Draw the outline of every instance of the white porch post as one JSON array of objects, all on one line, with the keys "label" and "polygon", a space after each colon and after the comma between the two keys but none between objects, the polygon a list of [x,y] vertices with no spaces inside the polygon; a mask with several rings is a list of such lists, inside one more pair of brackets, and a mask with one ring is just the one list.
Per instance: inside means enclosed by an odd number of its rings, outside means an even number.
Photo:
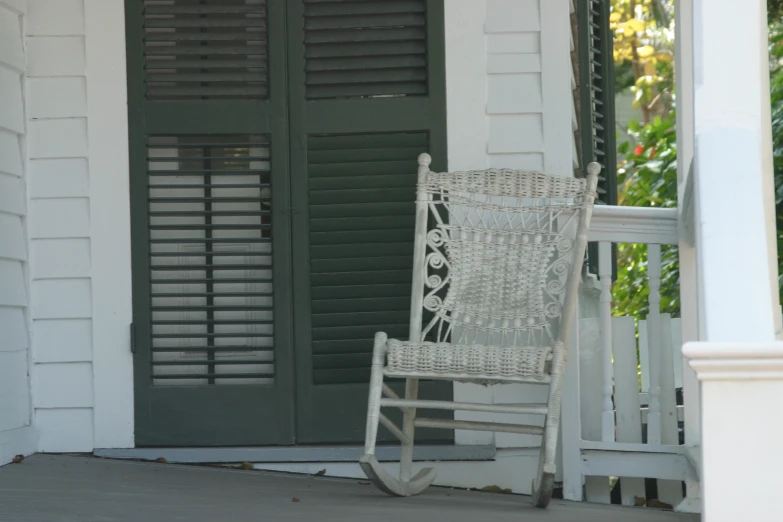
[{"label": "white porch post", "polygon": [[[694,64],[693,47],[693,0],[677,0],[675,7],[676,24],[675,51],[677,102],[678,197],[680,238],[679,245],[680,297],[683,343],[699,340],[698,323],[698,297],[696,251],[693,239],[693,216],[695,209],[692,163],[694,158],[694,83],[693,68]],[[677,511],[694,513],[701,511],[700,468],[699,458],[691,458],[698,453],[701,442],[699,406],[700,402],[699,383],[687,360],[683,358],[684,431],[685,445],[689,450],[692,468],[686,483],[686,498],[676,507]]]},{"label": "white porch post", "polygon": [[703,513],[705,522],[733,522],[737,520],[769,521],[781,519],[778,508],[783,464],[783,446],[780,441],[783,418],[776,414],[783,391],[783,343],[774,342],[780,327],[777,279],[767,43],[766,8],[764,0],[694,0],[693,24],[695,157],[695,234],[699,282],[699,342],[686,344],[684,351],[702,384],[702,479]]}]

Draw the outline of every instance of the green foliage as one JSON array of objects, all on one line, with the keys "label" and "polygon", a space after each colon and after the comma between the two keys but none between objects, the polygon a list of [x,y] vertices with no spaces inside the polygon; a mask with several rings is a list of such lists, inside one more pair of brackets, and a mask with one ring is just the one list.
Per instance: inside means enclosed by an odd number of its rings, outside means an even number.
[{"label": "green foliage", "polygon": [[[642,126],[636,121],[630,121],[628,132],[632,140],[621,143],[619,152],[626,155],[618,170],[619,204],[628,206],[670,208],[676,207],[677,195],[677,175],[676,112],[672,111],[664,117],[655,117],[648,125]],[[649,287],[647,277],[647,245],[618,244],[618,274],[613,292],[615,314],[643,318],[649,311]],[[680,315],[678,253],[675,246],[662,248],[661,306],[661,312]]]},{"label": "green foliage", "polygon": [[783,15],[783,0],[767,0],[768,18],[769,23],[773,24],[779,21]]},{"label": "green foliage", "polygon": [[641,110],[643,122],[647,124],[656,116],[663,116],[671,110],[673,99],[674,68],[673,57],[673,38],[674,0],[612,0],[609,26],[613,34],[613,54],[615,66],[615,93],[629,88],[634,95],[633,107]]},{"label": "green foliage", "polygon": [[[631,120],[627,134],[630,139],[619,146],[617,151],[626,158],[618,163],[618,182],[619,204],[631,206],[675,208],[677,196],[675,112],[672,108],[662,117],[652,118],[646,126]],[[779,284],[783,293],[783,0],[768,0],[771,107],[776,202]],[[647,280],[647,258],[645,245],[619,244],[618,249],[618,275],[613,292],[615,300],[614,313],[642,318],[648,314],[649,287]],[[679,282],[678,255],[676,247],[664,247],[662,260],[661,311],[679,315]],[[623,56],[616,55],[616,68],[620,73],[616,78],[617,92],[630,84],[628,75],[639,62],[638,47],[629,51],[635,54],[629,61],[627,49]],[[668,86],[673,78],[673,69],[667,61],[656,68],[659,84]],[[669,0],[655,1],[647,0],[648,7],[674,5]],[[628,0],[612,0],[614,11],[621,12]],[[648,25],[651,18],[642,9],[640,20]],[[667,27],[661,17],[656,17],[654,27]],[[615,43],[623,44],[616,35]]]},{"label": "green foliage", "polygon": [[[620,144],[617,152],[625,158],[618,158],[618,204],[629,206],[669,208],[676,207],[677,193],[677,155],[675,130],[673,41],[674,33],[674,0],[612,0],[610,23],[614,33],[615,85],[616,93],[630,87],[635,96],[634,107],[641,109],[641,122],[631,120],[623,134],[629,140]],[[617,279],[613,290],[615,314],[644,318],[649,312],[649,285],[647,277],[647,245],[619,244],[617,248]],[[662,247],[661,311],[679,315],[679,280],[677,247]]]}]

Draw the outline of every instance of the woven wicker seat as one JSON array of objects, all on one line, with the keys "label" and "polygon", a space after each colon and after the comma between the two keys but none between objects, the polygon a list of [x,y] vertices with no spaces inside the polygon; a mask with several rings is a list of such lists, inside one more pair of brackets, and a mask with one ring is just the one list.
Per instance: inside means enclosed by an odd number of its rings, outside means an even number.
[{"label": "woven wicker seat", "polygon": [[[543,435],[538,472],[532,488],[534,504],[545,508],[552,495],[563,376],[569,336],[575,313],[577,292],[600,165],[589,164],[587,178],[580,179],[507,169],[448,173],[430,172],[430,157],[424,153],[419,160],[409,341],[388,338],[384,332],[376,334],[372,365],[365,449],[360,462],[367,476],[381,489],[393,495],[405,496],[418,494],[436,479],[432,468],[411,476],[415,427],[500,431]],[[431,401],[418,397],[418,379],[497,384],[523,382],[549,385],[548,404],[496,405]],[[418,416],[421,409],[461,410],[544,415],[543,426],[435,419]],[[374,454],[379,423],[402,442],[399,479],[391,476],[378,464]],[[401,408],[404,415],[401,429],[380,412],[385,407]],[[407,379],[404,399],[383,382],[385,377]]]},{"label": "woven wicker seat", "polygon": [[552,348],[520,347],[508,347],[485,345],[457,345],[449,343],[407,342],[389,339],[387,343],[385,375],[389,377],[408,377],[424,379],[444,379],[485,384],[492,384],[508,382],[550,382],[546,370],[552,354]]}]

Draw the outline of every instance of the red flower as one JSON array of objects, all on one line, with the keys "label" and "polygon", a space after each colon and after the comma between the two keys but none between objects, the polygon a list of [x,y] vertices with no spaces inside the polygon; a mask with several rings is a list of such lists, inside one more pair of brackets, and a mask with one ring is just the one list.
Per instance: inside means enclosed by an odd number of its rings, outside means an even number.
[{"label": "red flower", "polygon": [[634,150],[634,154],[638,156],[642,154],[644,151],[644,147],[641,145],[637,145]]}]

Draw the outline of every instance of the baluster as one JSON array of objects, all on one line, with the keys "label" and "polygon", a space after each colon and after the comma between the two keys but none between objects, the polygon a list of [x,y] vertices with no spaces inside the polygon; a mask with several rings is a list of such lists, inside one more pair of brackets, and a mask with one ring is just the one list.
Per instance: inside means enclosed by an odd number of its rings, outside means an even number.
[{"label": "baluster", "polygon": [[662,355],[661,342],[662,327],[660,313],[661,246],[657,244],[648,244],[648,263],[647,267],[648,273],[649,294],[648,341],[650,388],[647,431],[647,444],[661,444],[661,404],[660,400],[661,388],[661,359]]},{"label": "baluster", "polygon": [[599,242],[599,279],[601,287],[600,302],[600,311],[602,354],[602,409],[601,426],[602,442],[615,442],[614,417],[614,410],[612,401],[613,387],[612,340],[612,298],[611,294],[612,276],[612,255],[611,242]]}]

